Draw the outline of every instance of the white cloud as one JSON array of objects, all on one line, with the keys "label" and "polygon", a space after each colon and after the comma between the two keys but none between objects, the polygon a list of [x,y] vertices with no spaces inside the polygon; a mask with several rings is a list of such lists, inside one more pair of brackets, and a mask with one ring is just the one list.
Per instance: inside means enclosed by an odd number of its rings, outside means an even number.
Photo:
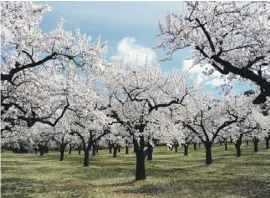
[{"label": "white cloud", "polygon": [[205,84],[215,86],[215,87],[223,85],[225,83],[223,79],[220,79],[216,78],[214,79],[213,79],[209,81],[205,82]]},{"label": "white cloud", "polygon": [[114,61],[119,60],[123,60],[125,64],[136,64],[140,66],[145,64],[146,61],[151,63],[156,63],[156,55],[154,51],[150,48],[144,47],[136,43],[136,39],[132,37],[125,37],[118,43],[117,48],[117,54],[111,57],[111,60]]},{"label": "white cloud", "polygon": [[183,70],[185,71],[189,71],[191,75],[195,76],[196,78],[197,83],[203,83],[207,85],[211,85],[215,87],[218,86],[219,86],[225,83],[224,78],[220,77],[222,76],[219,72],[215,70],[212,75],[208,76],[203,73],[206,70],[212,69],[212,66],[209,64],[202,65],[196,64],[194,66],[194,61],[185,59],[183,62]]}]

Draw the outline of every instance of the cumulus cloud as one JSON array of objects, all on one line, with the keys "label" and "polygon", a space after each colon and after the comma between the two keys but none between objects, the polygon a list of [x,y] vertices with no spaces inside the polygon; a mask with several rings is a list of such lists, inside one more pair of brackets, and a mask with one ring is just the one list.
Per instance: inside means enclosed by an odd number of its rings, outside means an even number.
[{"label": "cumulus cloud", "polygon": [[205,75],[203,72],[206,70],[212,69],[212,66],[209,64],[200,65],[198,64],[194,64],[194,61],[185,59],[183,62],[183,70],[185,71],[189,71],[190,73],[191,74],[196,77],[197,84],[198,83],[202,83],[216,87],[224,84],[225,82],[224,78],[222,78],[222,76],[218,71],[214,71],[212,75],[210,76]]},{"label": "cumulus cloud", "polygon": [[125,64],[132,64],[143,65],[147,62],[145,61],[152,63],[157,63],[156,57],[156,53],[150,48],[145,47],[138,44],[137,43],[135,38],[131,37],[125,37],[118,43],[117,48],[117,54],[111,57],[111,60],[114,61],[119,60],[123,60]]}]

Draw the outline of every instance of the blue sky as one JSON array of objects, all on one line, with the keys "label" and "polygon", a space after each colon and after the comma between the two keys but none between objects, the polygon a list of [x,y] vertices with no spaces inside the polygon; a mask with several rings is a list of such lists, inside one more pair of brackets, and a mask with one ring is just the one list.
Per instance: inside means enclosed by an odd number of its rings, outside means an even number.
[{"label": "blue sky", "polygon": [[[51,12],[44,14],[43,21],[41,28],[45,31],[49,31],[55,28],[58,19],[63,17],[65,21],[64,26],[65,30],[73,30],[76,28],[80,28],[81,32],[90,35],[94,39],[101,35],[101,41],[108,41],[108,49],[106,53],[106,56],[108,60],[118,59],[124,57],[127,63],[131,63],[135,61],[140,63],[144,61],[146,55],[155,60],[159,60],[165,57],[165,53],[161,50],[154,50],[153,48],[159,43],[160,39],[155,36],[159,33],[158,26],[158,20],[164,21],[165,16],[169,12],[181,13],[183,9],[183,2],[67,2],[61,1],[63,2],[40,2],[43,4],[49,4],[53,8]],[[163,62],[158,64],[166,71],[170,71],[174,68],[180,69],[187,68],[183,66],[183,60],[190,55],[188,49],[177,52],[174,56],[172,61]],[[219,77],[215,77],[207,78],[205,85],[205,89],[211,89],[215,90],[218,85]],[[198,76],[202,78],[199,67],[198,70],[194,67],[193,71],[193,75]],[[235,85],[236,90],[241,91],[246,90],[248,86],[244,86]]]}]

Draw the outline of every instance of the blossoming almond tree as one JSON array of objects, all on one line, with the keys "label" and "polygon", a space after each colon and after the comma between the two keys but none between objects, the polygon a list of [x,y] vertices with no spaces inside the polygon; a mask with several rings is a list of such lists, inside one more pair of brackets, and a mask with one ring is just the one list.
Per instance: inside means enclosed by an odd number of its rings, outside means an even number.
[{"label": "blossoming almond tree", "polygon": [[[183,126],[188,129],[192,131],[201,141],[204,145],[206,150],[206,164],[208,165],[212,163],[212,154],[211,149],[213,144],[216,140],[222,130],[234,123],[241,122],[246,118],[247,114],[244,103],[240,106],[235,106],[236,102],[235,103],[236,97],[233,95],[229,95],[225,97],[220,100],[215,99],[214,95],[210,94],[200,95],[194,96],[194,101],[189,101],[188,105],[184,109],[185,112],[181,114],[178,114],[179,118],[179,122],[182,122]],[[175,113],[177,116],[177,111]]]},{"label": "blossoming almond tree", "polygon": [[150,123],[153,119],[152,114],[162,108],[165,108],[174,105],[181,105],[189,93],[194,88],[186,81],[187,77],[185,74],[176,71],[171,74],[163,73],[159,67],[155,67],[147,63],[142,67],[132,66],[128,68],[121,63],[115,63],[114,67],[115,69],[104,71],[109,73],[103,81],[103,82],[111,99],[110,105],[111,112],[109,115],[117,122],[125,127],[128,135],[129,136],[133,137],[133,142],[136,155],[136,180],[141,180],[146,178],[145,169],[145,158],[147,155],[148,149],[145,150],[145,147],[152,144],[153,140],[153,132],[152,127],[155,128],[155,124]]},{"label": "blossoming almond tree", "polygon": [[159,24],[160,32],[158,36],[162,38],[162,42],[157,46],[167,51],[167,59],[170,59],[175,52],[188,47],[192,52],[191,59],[195,61],[194,64],[210,64],[212,68],[205,71],[206,74],[211,75],[214,71],[218,71],[230,80],[234,79],[244,81],[251,81],[260,91],[259,95],[253,101],[255,104],[264,103],[270,95],[270,49],[270,42],[269,38],[270,30],[270,6],[269,2],[201,2],[195,1],[191,2],[185,2],[184,11],[181,15],[173,13],[167,15],[165,25]]},{"label": "blossoming almond tree", "polygon": [[73,91],[69,91],[70,108],[68,107],[71,124],[71,130],[70,134],[76,136],[81,140],[82,144],[82,148],[84,151],[84,166],[89,166],[89,152],[92,147],[104,136],[110,133],[109,127],[110,129],[111,119],[107,115],[106,110],[102,110],[101,106],[105,104],[105,98],[103,94],[97,92],[96,87],[96,82],[94,78],[85,77],[82,75],[77,78],[73,78],[72,84],[70,84],[70,89]]},{"label": "blossoming almond tree", "polygon": [[[26,122],[28,126],[32,126],[37,122],[41,122],[53,126],[62,118],[69,106],[69,102],[67,97],[60,84],[54,85],[54,78],[58,75],[62,78],[71,68],[78,74],[83,72],[88,73],[93,73],[100,72],[106,64],[102,52],[105,44],[100,42],[99,37],[95,43],[90,44],[91,38],[85,35],[80,33],[79,29],[76,29],[76,36],[73,36],[71,31],[67,31],[63,29],[64,19],[59,19],[55,29],[47,33],[43,32],[39,27],[42,21],[42,14],[51,10],[51,6],[37,5],[31,2],[18,1],[20,2],[1,2],[1,102],[1,106],[2,120],[3,124],[2,129],[9,129],[15,125],[19,124],[19,120]],[[60,80],[60,83],[65,82]]]}]

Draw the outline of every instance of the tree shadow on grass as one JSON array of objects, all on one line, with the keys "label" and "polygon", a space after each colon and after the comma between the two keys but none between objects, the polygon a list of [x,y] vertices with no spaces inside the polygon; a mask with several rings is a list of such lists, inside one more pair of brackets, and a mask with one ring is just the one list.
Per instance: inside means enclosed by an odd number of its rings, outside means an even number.
[{"label": "tree shadow on grass", "polygon": [[150,184],[146,184],[148,185],[144,185],[138,188],[127,189],[117,190],[114,192],[125,194],[140,194],[153,195],[151,196],[155,195],[158,196],[156,195],[163,194],[166,190],[166,188],[164,186],[160,185]]},{"label": "tree shadow on grass", "polygon": [[209,180],[197,178],[199,179],[187,180],[185,179],[167,183],[167,184],[160,183],[156,184],[148,184],[135,188],[129,188],[117,190],[115,192],[123,194],[143,194],[152,196],[165,197],[175,197],[175,195],[185,195],[185,191],[189,191],[189,197],[202,197],[206,198],[211,197],[211,198],[218,197],[231,197],[229,196],[237,197],[260,198],[269,198],[270,192],[270,182],[265,181],[253,180],[248,180],[243,178],[235,179],[229,180],[231,179]]},{"label": "tree shadow on grass", "polygon": [[12,177],[8,178],[1,178],[1,191],[2,197],[11,198],[25,198],[30,197],[27,195],[34,191],[32,189],[31,191],[31,186],[34,184],[38,183],[38,181],[29,179],[24,179]]}]

